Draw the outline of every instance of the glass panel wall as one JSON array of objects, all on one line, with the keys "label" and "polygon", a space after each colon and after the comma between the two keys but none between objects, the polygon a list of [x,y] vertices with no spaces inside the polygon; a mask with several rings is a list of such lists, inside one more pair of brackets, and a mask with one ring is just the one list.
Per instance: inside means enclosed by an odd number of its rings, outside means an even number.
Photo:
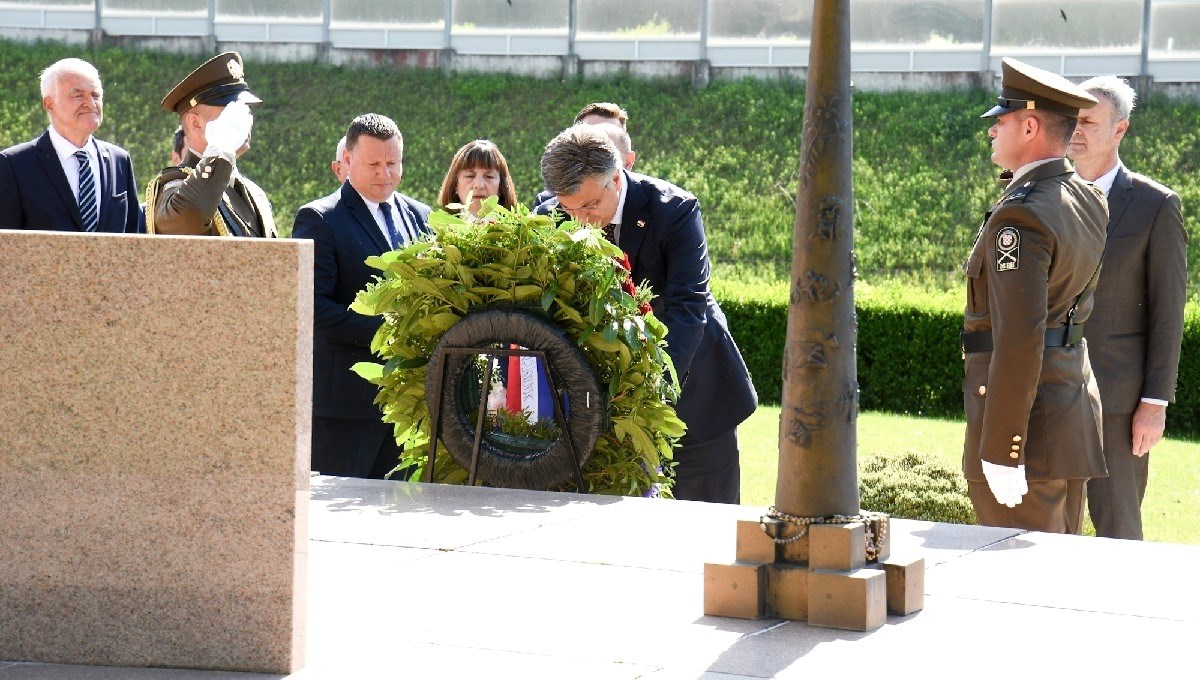
[{"label": "glass panel wall", "polygon": [[395,25],[414,25],[443,27],[445,23],[445,0],[406,0],[402,2],[384,2],[380,0],[331,0],[332,20],[338,22]]},{"label": "glass panel wall", "polygon": [[872,43],[896,45],[983,45],[983,2],[979,0],[850,0],[852,40],[857,43]]},{"label": "glass panel wall", "polygon": [[993,53],[1009,48],[1049,48],[1094,49],[1113,48],[1140,49],[1143,6],[1142,0],[1057,0],[1053,3],[1042,0],[993,0]]},{"label": "glass panel wall", "polygon": [[656,0],[652,3],[645,0],[578,0],[578,19],[577,34],[607,34],[619,38],[648,38],[672,36],[699,36],[701,0]]},{"label": "glass panel wall", "polygon": [[[322,0],[216,0],[216,12],[218,16],[231,17],[262,17],[304,19],[320,18],[322,14]],[[193,7],[198,3],[193,2]]]},{"label": "glass panel wall", "polygon": [[40,7],[52,7],[56,9],[77,9],[81,8],[94,9],[95,6],[93,0],[4,0],[3,4],[19,6]]},{"label": "glass panel wall", "polygon": [[560,29],[565,31],[568,25],[569,4],[567,0],[515,0],[511,3],[500,0],[453,0],[453,30],[490,29]]},{"label": "glass panel wall", "polygon": [[151,15],[162,13],[183,13],[208,16],[208,3],[198,3],[193,0],[104,0],[103,7],[104,11],[136,12]]},{"label": "glass panel wall", "polygon": [[1150,53],[1152,57],[1161,58],[1184,55],[1193,56],[1200,52],[1200,0],[1176,0],[1168,2],[1153,2],[1151,9],[1150,32]]},{"label": "glass panel wall", "polygon": [[776,0],[709,0],[709,37],[713,39],[742,39],[746,41],[765,40],[789,40],[807,43],[810,39],[812,24],[812,2],[793,2],[783,3]]}]

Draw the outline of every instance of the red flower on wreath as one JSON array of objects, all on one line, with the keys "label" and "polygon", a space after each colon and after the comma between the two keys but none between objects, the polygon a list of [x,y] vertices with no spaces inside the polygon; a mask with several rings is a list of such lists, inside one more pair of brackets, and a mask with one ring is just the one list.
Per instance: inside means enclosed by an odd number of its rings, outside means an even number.
[{"label": "red flower on wreath", "polygon": [[[632,297],[636,297],[636,287],[633,282],[632,277],[632,268],[627,253],[622,252],[621,256],[612,258],[626,273],[621,283],[622,289]],[[638,311],[644,315],[649,314],[652,310],[651,305],[647,302],[640,302]]]}]

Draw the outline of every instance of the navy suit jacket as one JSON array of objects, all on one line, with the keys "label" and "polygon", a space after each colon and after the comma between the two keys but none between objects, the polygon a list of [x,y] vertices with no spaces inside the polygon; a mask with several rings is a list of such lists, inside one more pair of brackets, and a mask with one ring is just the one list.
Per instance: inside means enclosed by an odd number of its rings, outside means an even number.
[{"label": "navy suit jacket", "polygon": [[[711,271],[700,205],[695,197],[681,188],[659,179],[623,170],[623,180],[628,186],[622,215],[618,246],[629,256],[634,282],[647,282],[655,295],[651,304],[655,315],[668,327],[667,350],[683,386],[675,409],[688,428],[688,437],[703,442],[729,432],[754,412],[758,398],[744,361],[728,329],[726,318],[708,287]],[[539,212],[547,213],[558,208],[556,198],[539,206]]]},{"label": "navy suit jacket", "polygon": [[[380,410],[372,403],[379,389],[351,371],[350,366],[361,361],[377,361],[368,347],[382,321],[380,317],[365,316],[347,309],[357,294],[379,275],[379,271],[366,265],[366,258],[384,253],[390,248],[366,204],[356,190],[347,181],[337,192],[302,206],[295,217],[292,237],[314,240],[314,311],[313,414],[319,417],[380,420]],[[396,192],[393,197],[398,219],[406,220],[419,234],[430,234],[427,224],[430,207]]]},{"label": "navy suit jacket", "polygon": [[[69,231],[85,231],[77,202],[47,131],[34,140],[0,151],[0,228]],[[139,205],[139,196],[129,155],[126,151],[112,144],[96,139],[100,172],[98,182],[100,201],[98,232],[117,233],[143,233],[144,228]]]}]

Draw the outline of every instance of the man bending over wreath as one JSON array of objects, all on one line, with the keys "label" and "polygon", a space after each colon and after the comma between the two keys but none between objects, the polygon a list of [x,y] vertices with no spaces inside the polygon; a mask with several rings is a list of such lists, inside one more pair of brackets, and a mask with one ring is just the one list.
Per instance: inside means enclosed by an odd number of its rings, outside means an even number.
[{"label": "man bending over wreath", "polygon": [[652,311],[668,328],[667,349],[682,385],[676,412],[688,427],[674,452],[675,472],[674,496],[678,499],[739,504],[740,500],[740,464],[736,429],[757,407],[757,396],[743,358],[727,328],[727,321],[709,287],[711,271],[699,201],[692,194],[666,181],[624,170],[615,146],[604,132],[592,126],[575,126],[561,132],[545,148],[541,163],[542,179],[554,198],[539,206],[538,212],[563,211],[574,220],[597,227],[627,254],[635,282],[648,284],[655,295]]}]

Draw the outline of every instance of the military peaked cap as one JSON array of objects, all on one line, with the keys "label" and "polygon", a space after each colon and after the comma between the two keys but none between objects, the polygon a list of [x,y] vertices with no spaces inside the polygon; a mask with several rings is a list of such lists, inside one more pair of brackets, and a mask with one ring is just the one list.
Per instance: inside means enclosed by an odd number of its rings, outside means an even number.
[{"label": "military peaked cap", "polygon": [[237,101],[253,104],[260,103],[261,99],[251,93],[244,79],[243,61],[239,53],[230,51],[220,54],[210,59],[186,77],[170,91],[162,101],[163,108],[169,112],[181,114],[198,105],[203,104],[222,106]]},{"label": "military peaked cap", "polygon": [[1061,76],[1007,57],[1002,59],[1001,93],[997,100],[997,105],[982,115],[982,119],[1020,110],[1041,110],[1077,119],[1080,109],[1087,109],[1097,104],[1097,100],[1089,93]]}]

